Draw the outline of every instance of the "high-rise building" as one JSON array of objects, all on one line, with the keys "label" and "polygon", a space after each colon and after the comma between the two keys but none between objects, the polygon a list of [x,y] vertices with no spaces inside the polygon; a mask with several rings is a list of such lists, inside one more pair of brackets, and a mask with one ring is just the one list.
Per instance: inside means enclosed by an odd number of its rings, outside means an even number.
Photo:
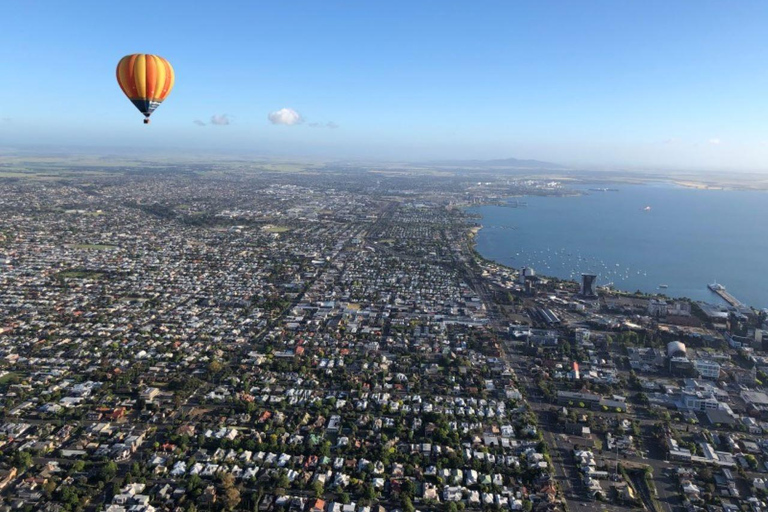
[{"label": "high-rise building", "polygon": [[526,284],[526,279],[531,277],[535,277],[535,270],[531,267],[524,267],[520,269],[518,279],[519,283],[523,285]]},{"label": "high-rise building", "polygon": [[593,298],[597,297],[596,288],[596,284],[597,276],[593,274],[582,274],[582,279],[581,288],[580,292],[582,296],[587,297]]}]

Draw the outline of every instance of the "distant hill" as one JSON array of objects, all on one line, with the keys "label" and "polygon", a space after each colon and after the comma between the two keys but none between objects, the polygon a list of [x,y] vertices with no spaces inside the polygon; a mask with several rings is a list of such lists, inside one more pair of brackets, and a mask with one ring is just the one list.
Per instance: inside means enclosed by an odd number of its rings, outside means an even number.
[{"label": "distant hill", "polygon": [[460,167],[490,168],[540,169],[565,169],[566,167],[559,164],[535,160],[527,160],[512,158],[506,159],[482,160],[456,160],[436,161],[428,162],[429,164],[441,166]]}]

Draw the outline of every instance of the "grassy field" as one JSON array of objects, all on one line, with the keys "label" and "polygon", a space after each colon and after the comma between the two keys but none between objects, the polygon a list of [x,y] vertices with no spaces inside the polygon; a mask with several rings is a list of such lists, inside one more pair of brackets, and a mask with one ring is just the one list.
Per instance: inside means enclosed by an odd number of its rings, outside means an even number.
[{"label": "grassy field", "polygon": [[47,172],[46,173],[38,172],[9,171],[8,171],[0,171],[0,178],[20,178],[30,180],[51,180],[58,179],[64,177],[64,175],[54,175]]},{"label": "grassy field", "polygon": [[98,279],[104,276],[104,272],[95,271],[73,270],[66,270],[68,271],[63,271],[58,274],[58,277],[65,279],[69,278],[78,279]]},{"label": "grassy field", "polygon": [[5,384],[14,379],[19,378],[19,374],[12,372],[10,372],[0,377],[0,384]]}]

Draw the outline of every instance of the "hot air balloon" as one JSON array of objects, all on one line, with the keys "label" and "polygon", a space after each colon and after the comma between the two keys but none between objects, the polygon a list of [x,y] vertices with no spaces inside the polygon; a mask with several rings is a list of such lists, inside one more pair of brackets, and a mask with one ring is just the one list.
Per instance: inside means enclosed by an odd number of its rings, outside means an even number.
[{"label": "hot air balloon", "polygon": [[174,72],[170,63],[162,57],[149,54],[132,54],[122,58],[118,64],[116,70],[117,80],[124,93],[145,117],[144,123],[149,124],[149,117],[160,104],[168,95],[173,87],[175,78]]}]

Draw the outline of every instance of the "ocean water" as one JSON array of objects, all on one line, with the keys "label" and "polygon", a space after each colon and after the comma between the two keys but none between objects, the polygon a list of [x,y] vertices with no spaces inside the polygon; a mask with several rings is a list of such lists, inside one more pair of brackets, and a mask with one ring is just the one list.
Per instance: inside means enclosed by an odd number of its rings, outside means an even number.
[{"label": "ocean water", "polygon": [[581,272],[598,274],[598,285],[612,283],[616,288],[721,303],[720,298],[708,290],[707,284],[717,281],[739,300],[756,308],[768,308],[768,192],[699,190],[671,185],[621,185],[601,184],[593,187],[615,187],[618,192],[596,192],[581,188],[585,195],[570,197],[530,197],[509,199],[509,204],[525,200],[527,207],[485,206],[467,209],[471,213],[480,214],[482,228],[476,238],[478,251],[485,257],[516,268],[531,266],[539,274],[579,281]]}]

